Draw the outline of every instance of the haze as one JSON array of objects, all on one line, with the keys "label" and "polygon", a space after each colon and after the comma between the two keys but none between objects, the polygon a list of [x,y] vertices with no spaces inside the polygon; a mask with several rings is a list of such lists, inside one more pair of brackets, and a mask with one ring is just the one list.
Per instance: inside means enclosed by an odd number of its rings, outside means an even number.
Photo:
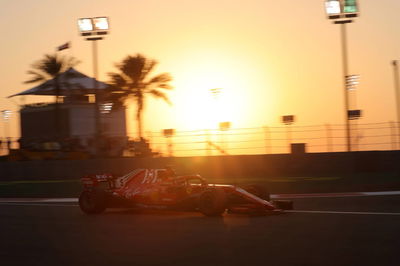
[{"label": "haze", "polygon": [[[174,106],[169,106],[161,101],[148,100],[144,120],[146,130],[157,131],[166,128],[185,130],[215,128],[218,120],[231,121],[234,128],[246,127],[279,126],[281,115],[294,114],[297,118],[296,125],[309,125],[329,123],[344,124],[341,48],[339,27],[326,19],[323,0],[282,0],[278,1],[258,0],[167,0],[140,0],[92,1],[83,0],[57,1],[44,0],[30,1],[26,0],[14,1],[2,0],[0,14],[2,43],[0,69],[2,75],[0,97],[1,110],[10,109],[17,113],[21,99],[16,98],[11,101],[5,98],[33,86],[21,83],[29,78],[26,72],[32,63],[39,59],[46,53],[54,53],[56,47],[66,42],[71,41],[71,49],[60,52],[82,60],[77,69],[88,75],[93,75],[91,45],[78,34],[76,20],[81,17],[106,16],[110,18],[111,31],[99,45],[99,80],[108,81],[107,72],[115,71],[114,65],[127,55],[140,53],[160,61],[155,73],[168,72],[174,77],[174,90],[169,94]],[[400,2],[396,0],[359,0],[360,16],[348,28],[349,70],[350,74],[360,74],[361,78],[356,100],[351,103],[364,112],[362,123],[396,121],[392,61],[400,58],[400,15]],[[12,120],[12,137],[19,137],[18,114],[14,113]],[[219,102],[217,107],[209,91],[214,88],[222,88]],[[35,96],[29,96],[24,102],[46,100]],[[3,133],[4,123],[0,123],[0,129]],[[130,127],[130,134],[134,134],[134,127]]]}]

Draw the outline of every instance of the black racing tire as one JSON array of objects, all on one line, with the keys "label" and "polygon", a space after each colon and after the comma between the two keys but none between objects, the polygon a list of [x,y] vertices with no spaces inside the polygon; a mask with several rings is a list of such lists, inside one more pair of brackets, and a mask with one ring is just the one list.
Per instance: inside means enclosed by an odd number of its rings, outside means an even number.
[{"label": "black racing tire", "polygon": [[270,195],[270,194],[267,189],[263,186],[259,185],[250,185],[243,187],[243,189],[252,194],[264,200],[269,201],[271,200]]},{"label": "black racing tire", "polygon": [[106,194],[104,191],[98,190],[94,190],[92,191],[83,191],[80,196],[79,199],[79,205],[82,211],[87,214],[98,214],[103,212],[106,208]]},{"label": "black racing tire", "polygon": [[198,200],[198,208],[200,212],[206,216],[218,216],[222,215],[225,211],[226,210],[227,198],[226,194],[223,189],[210,189],[212,190],[207,190],[203,192],[200,196]]}]

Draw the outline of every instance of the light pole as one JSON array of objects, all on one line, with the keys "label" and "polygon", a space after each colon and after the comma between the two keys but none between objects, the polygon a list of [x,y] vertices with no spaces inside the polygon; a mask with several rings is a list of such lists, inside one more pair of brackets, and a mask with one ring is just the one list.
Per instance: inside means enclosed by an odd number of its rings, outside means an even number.
[{"label": "light pole", "polygon": [[220,122],[219,124],[219,128],[221,136],[221,148],[226,151],[227,151],[228,147],[228,143],[225,138],[226,137],[225,132],[229,130],[231,127],[231,122],[227,121],[225,122]]},{"label": "light pole", "polygon": [[[223,88],[213,88],[209,90],[213,99],[213,101],[212,114],[213,116],[217,117],[216,114],[218,107],[219,99],[222,89]],[[210,135],[210,131],[208,128],[206,133],[207,141],[207,147],[206,152],[207,150],[207,156],[213,155],[212,154],[212,148],[214,147],[214,143],[211,141],[212,137],[212,135]],[[216,121],[212,120],[213,124]],[[214,125],[211,126],[214,127]]]},{"label": "light pole", "polygon": [[293,115],[286,115],[281,117],[282,123],[287,126],[287,140],[289,151],[290,153],[291,147],[291,141],[292,143],[291,134],[291,130],[290,125],[292,125],[295,121],[295,116]]},{"label": "light pole", "polygon": [[349,107],[349,101],[347,81],[348,77],[348,64],[347,43],[346,24],[353,22],[354,21],[348,18],[353,18],[358,16],[358,6],[356,0],[325,0],[325,7],[328,18],[334,20],[333,24],[339,24],[341,27],[341,39],[342,53],[344,84],[345,119],[346,125],[346,141],[347,151],[350,152],[351,150],[351,140],[349,114],[348,115]]},{"label": "light pole", "polygon": [[167,143],[168,149],[168,151],[169,157],[173,157],[173,146],[172,137],[174,136],[175,132],[175,130],[173,129],[164,129],[163,132],[164,137],[168,140],[168,145]]},{"label": "light pole", "polygon": [[264,131],[265,147],[265,153],[268,154],[270,153],[270,131],[268,126],[264,126]]},{"label": "light pole", "polygon": [[397,130],[397,134],[398,136],[396,148],[400,142],[400,88],[399,75],[398,60],[393,60],[392,62],[393,66],[394,76],[395,94],[397,111],[397,124],[396,122]]},{"label": "light pole", "polygon": [[357,123],[357,122],[362,116],[362,110],[358,109],[353,109],[357,107],[356,98],[356,91],[360,76],[358,75],[347,75],[346,78],[346,88],[349,95],[352,91],[353,93],[353,104],[350,104],[350,108],[348,110],[348,122],[353,121],[353,124],[351,126],[351,131],[356,134],[350,134],[351,136],[353,135],[354,142],[353,140],[351,143],[351,149],[355,151],[358,150],[358,145],[360,140],[360,136],[358,132]]},{"label": "light pole", "polygon": [[98,60],[97,41],[103,39],[102,35],[103,36],[108,34],[109,28],[109,19],[106,17],[94,17],[92,18],[82,18],[78,19],[78,26],[81,36],[85,36],[85,40],[93,42],[92,43],[93,73],[94,78],[93,81],[93,86],[95,97],[95,137],[95,154],[98,155],[99,151],[101,133],[100,112],[99,107],[100,103],[100,94],[98,91]]}]

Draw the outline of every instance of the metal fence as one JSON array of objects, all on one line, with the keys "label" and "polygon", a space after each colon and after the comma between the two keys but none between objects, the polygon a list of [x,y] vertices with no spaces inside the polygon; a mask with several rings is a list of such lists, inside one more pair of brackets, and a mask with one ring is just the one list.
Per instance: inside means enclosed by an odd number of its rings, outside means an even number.
[{"label": "metal fence", "polygon": [[[327,124],[323,125],[297,126],[290,125],[275,127],[234,128],[227,130],[211,129],[187,131],[174,130],[174,134],[164,135],[163,131],[150,131],[146,132],[145,136],[152,150],[159,153],[162,156],[199,156],[222,155],[271,154],[286,153],[290,153],[290,144],[295,143],[305,143],[306,152],[342,152],[347,150],[345,129],[345,125],[335,124]],[[351,121],[351,151],[392,150],[400,149],[400,144],[397,123],[393,122],[371,123],[358,123]],[[6,138],[1,138],[0,153],[3,155],[8,153],[8,148],[19,148],[18,139],[12,137],[9,144]],[[135,132],[128,132],[131,139],[135,138]]]},{"label": "metal fence", "polygon": [[[290,125],[277,127],[236,128],[222,131],[216,129],[189,131],[176,131],[174,135],[166,137],[162,132],[147,132],[145,137],[149,140],[152,149],[160,153],[165,156],[195,156],[218,155],[226,154],[233,155],[290,153],[290,148],[292,143],[304,143],[306,148],[306,152],[338,152],[347,151],[347,141],[345,131],[345,125],[335,124],[327,124],[323,125],[299,126]],[[395,150],[400,148],[398,132],[398,128],[395,122],[371,123],[358,123],[352,120],[351,125],[351,151],[358,151],[383,150]]]}]

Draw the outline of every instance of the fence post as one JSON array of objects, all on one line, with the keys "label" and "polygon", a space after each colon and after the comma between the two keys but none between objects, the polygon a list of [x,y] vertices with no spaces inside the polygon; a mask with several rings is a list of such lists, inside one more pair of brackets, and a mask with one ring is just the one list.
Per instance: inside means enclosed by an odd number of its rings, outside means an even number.
[{"label": "fence post", "polygon": [[291,151],[292,133],[291,135],[291,125],[287,125],[287,145],[289,150],[288,151],[289,154]]},{"label": "fence post", "polygon": [[352,127],[351,128],[350,132],[352,132],[351,137],[352,135],[354,139],[355,140],[350,142],[353,143],[353,147],[352,151],[359,151],[359,143],[360,139],[358,127],[357,119],[355,119]]},{"label": "fence post", "polygon": [[205,150],[206,148],[206,156],[211,156],[212,151],[210,146],[211,142],[210,136],[209,129],[205,129],[205,134],[206,142],[205,140],[206,145]]},{"label": "fence post", "polygon": [[264,136],[265,144],[265,150],[266,154],[269,154],[270,152],[270,131],[268,126],[264,126],[264,134],[265,138]]},{"label": "fence post", "polygon": [[396,131],[396,127],[395,122],[391,121],[389,121],[390,130],[391,140],[391,146],[392,150],[397,150],[397,142]]},{"label": "fence post", "polygon": [[329,124],[325,124],[326,131],[327,141],[327,152],[332,152],[332,143],[331,128]]}]

